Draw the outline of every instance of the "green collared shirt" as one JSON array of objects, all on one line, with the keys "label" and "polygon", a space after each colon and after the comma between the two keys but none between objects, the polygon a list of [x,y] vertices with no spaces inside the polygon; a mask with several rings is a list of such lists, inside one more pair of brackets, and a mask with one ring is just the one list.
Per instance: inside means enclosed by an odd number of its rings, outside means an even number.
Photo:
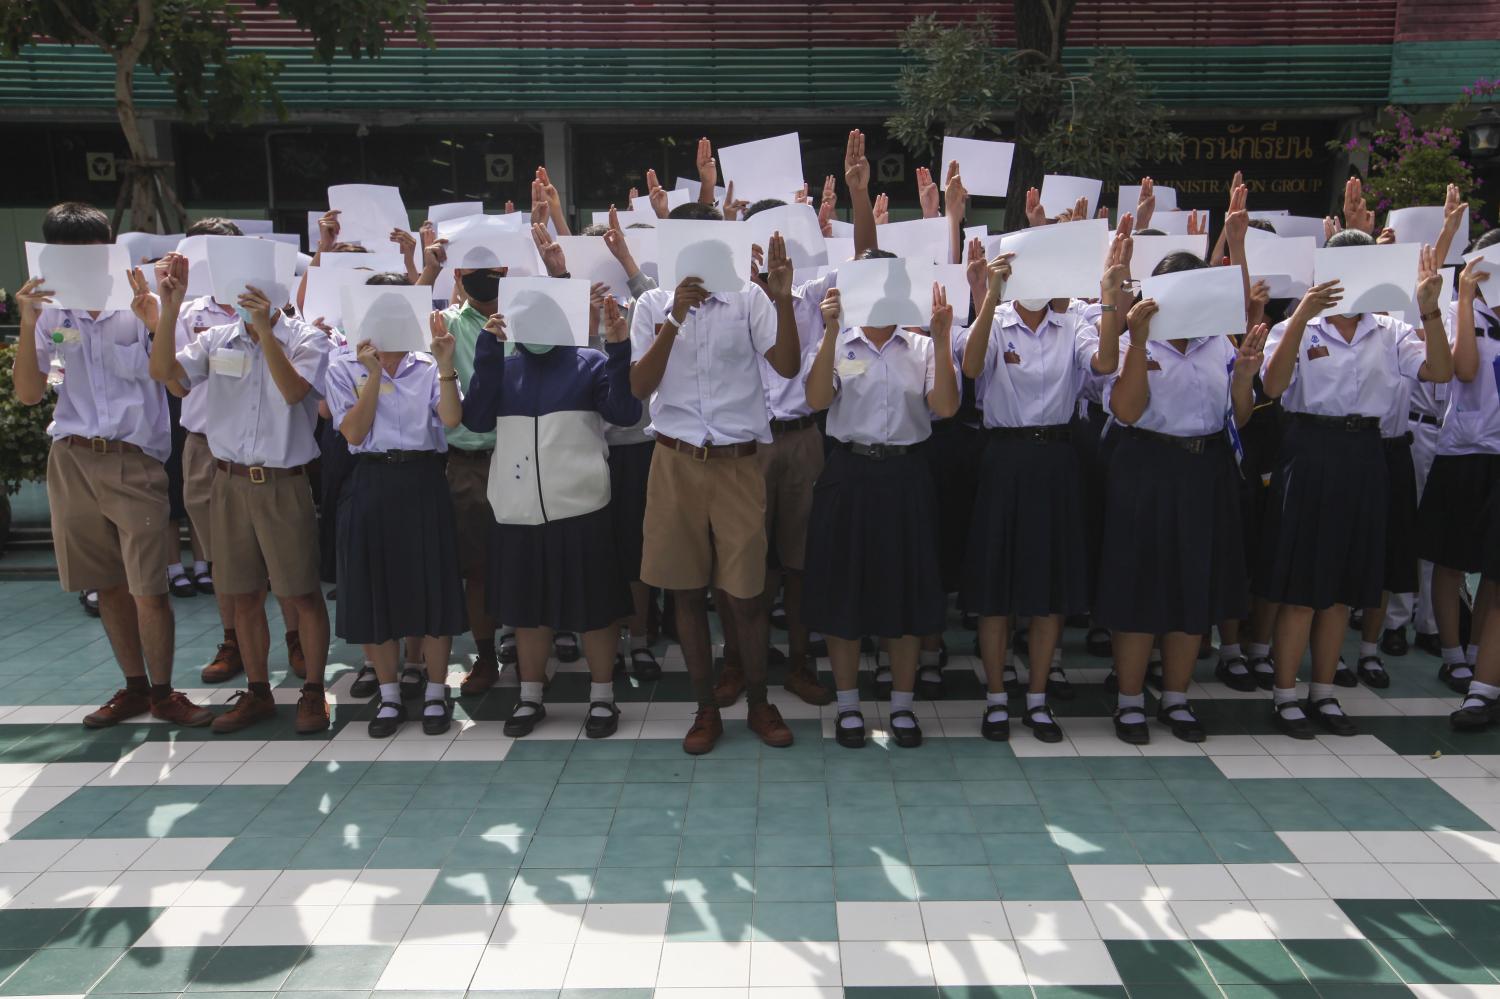
[{"label": "green collared shirt", "polygon": [[[442,312],[449,332],[455,339],[454,362],[461,392],[467,393],[473,375],[476,344],[483,331],[487,318],[470,304],[466,302],[459,306],[451,306]],[[446,429],[448,446],[465,450],[492,450],[496,443],[496,432],[475,433],[460,423],[457,427]],[[512,346],[507,342],[507,353]]]}]

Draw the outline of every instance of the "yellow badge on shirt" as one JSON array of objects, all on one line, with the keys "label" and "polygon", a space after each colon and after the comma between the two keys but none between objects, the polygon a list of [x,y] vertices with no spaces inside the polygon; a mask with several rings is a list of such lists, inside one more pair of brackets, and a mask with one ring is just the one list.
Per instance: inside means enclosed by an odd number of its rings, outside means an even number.
[{"label": "yellow badge on shirt", "polygon": [[76,344],[82,339],[78,329],[70,327],[59,327],[52,331],[50,339],[55,344]]},{"label": "yellow badge on shirt", "polygon": [[841,379],[856,377],[865,373],[869,365],[868,360],[858,360],[850,358],[844,358],[839,360],[836,366],[836,372]]},{"label": "yellow badge on shirt", "polygon": [[248,354],[243,351],[225,348],[220,348],[211,352],[209,360],[211,373],[233,378],[241,378],[248,374],[250,365]]}]

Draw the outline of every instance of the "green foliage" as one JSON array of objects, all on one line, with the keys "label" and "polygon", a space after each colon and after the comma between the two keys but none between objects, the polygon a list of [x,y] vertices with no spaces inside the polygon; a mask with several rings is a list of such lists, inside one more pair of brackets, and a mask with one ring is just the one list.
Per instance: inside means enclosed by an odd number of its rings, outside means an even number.
[{"label": "green foliage", "polygon": [[[1177,159],[1181,138],[1167,127],[1165,116],[1138,75],[1135,63],[1122,52],[1106,53],[1090,61],[1086,75],[1070,76],[1063,67],[1037,51],[1007,52],[996,48],[993,26],[983,15],[968,23],[944,27],[931,15],[917,18],[902,35],[901,44],[908,61],[897,79],[898,110],[886,123],[890,133],[916,156],[929,157],[938,149],[943,135],[979,136],[1000,134],[996,116],[1010,110],[1017,120],[1016,140],[1032,148],[1046,171],[1072,173],[1109,180],[1127,177],[1143,159]],[[1029,132],[1027,122],[1046,121],[1046,125]]]},{"label": "green foliage", "polygon": [[44,479],[50,442],[45,430],[51,419],[52,407],[50,400],[35,406],[27,406],[17,400],[14,393],[12,374],[15,346],[0,344],[0,489],[7,495],[16,493],[23,482]]}]

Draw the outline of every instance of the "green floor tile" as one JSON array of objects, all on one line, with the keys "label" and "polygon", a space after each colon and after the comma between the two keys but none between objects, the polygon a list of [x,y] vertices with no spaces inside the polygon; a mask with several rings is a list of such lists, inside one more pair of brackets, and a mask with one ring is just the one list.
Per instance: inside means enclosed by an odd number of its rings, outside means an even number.
[{"label": "green floor tile", "polygon": [[[1496,984],[1496,978],[1486,966],[1486,962],[1457,940],[1427,938],[1423,939],[1387,939],[1371,941],[1374,947],[1402,980],[1410,984]],[[1491,964],[1497,961],[1497,957],[1490,957]]]},{"label": "green floor tile", "polygon": [[1218,855],[1204,837],[1198,832],[1134,832],[1129,834],[1136,850],[1145,864],[1220,864]]},{"label": "green floor tile", "polygon": [[971,985],[969,986],[942,986],[937,989],[939,999],[1032,999],[1033,994],[1031,988],[1024,986],[1007,986]]},{"label": "green floor tile", "polygon": [[731,902],[679,901],[671,904],[666,931],[666,940],[674,942],[688,942],[749,941],[752,936],[753,906],[752,902]]},{"label": "green floor tile", "polygon": [[1212,984],[1208,969],[1190,941],[1133,941],[1111,940],[1105,942],[1117,971],[1126,986],[1186,984],[1191,985]]},{"label": "green floor tile", "polygon": [[899,833],[894,835],[862,835],[858,831],[832,835],[834,866],[839,867],[865,867],[887,865],[906,865],[909,861],[906,840]]},{"label": "green floor tile", "polygon": [[792,942],[801,941],[834,941],[838,940],[836,907],[834,903],[825,901],[807,902],[762,901],[758,898],[753,907],[752,918],[752,939]]},{"label": "green floor tile", "polygon": [[755,901],[760,902],[831,902],[835,897],[834,868],[782,867],[758,866],[755,871]]},{"label": "green floor tile", "polygon": [[13,972],[31,958],[36,950],[29,948],[0,948],[0,982],[4,982]]},{"label": "green floor tile", "polygon": [[512,903],[547,903],[562,904],[586,902],[591,893],[596,868],[526,868],[519,871],[511,885],[508,901]]},{"label": "green floor tile", "polygon": [[280,988],[284,991],[305,991],[325,989],[332,985],[345,989],[373,989],[394,950],[394,946],[314,946],[307,949],[297,960],[289,975]]},{"label": "green floor tile", "polygon": [[833,862],[831,839],[827,833],[798,835],[756,835],[755,840],[755,862],[757,866],[779,866],[814,867],[831,866]]},{"label": "green floor tile", "polygon": [[448,866],[440,870],[424,901],[428,904],[503,904],[510,893],[516,874],[516,868],[496,868],[488,869]]},{"label": "green floor tile", "polygon": [[588,836],[549,836],[537,835],[532,837],[522,862],[522,868],[546,868],[595,867],[601,858],[605,843],[604,835]]},{"label": "green floor tile", "polygon": [[644,903],[669,901],[675,877],[675,867],[645,868],[621,868],[600,868],[595,874],[590,901],[594,903]]},{"label": "green floor tile", "polygon": [[601,869],[619,867],[670,868],[676,866],[680,845],[676,833],[664,830],[661,834],[654,836],[637,833],[613,833],[606,838],[606,845],[600,864]]},{"label": "green floor tile", "polygon": [[36,949],[47,943],[80,914],[80,910],[67,908],[56,909],[0,910],[0,946],[11,949]]},{"label": "green floor tile", "polygon": [[301,946],[238,946],[220,948],[188,987],[190,992],[272,992],[278,990],[288,977],[301,956],[308,948]]},{"label": "green floor tile", "polygon": [[714,835],[698,836],[688,835],[681,839],[677,865],[685,867],[722,867],[727,866],[742,867],[755,865],[756,849],[755,837],[750,835]]},{"label": "green floor tile", "polygon": [[1035,999],[1127,999],[1128,993],[1123,986],[1036,986],[1034,990]]},{"label": "green floor tile", "polygon": [[177,947],[168,948],[152,947],[139,947],[127,951],[124,955],[97,984],[96,991],[105,993],[178,992],[184,990],[201,973],[215,953],[215,948]]},{"label": "green floor tile", "polygon": [[[907,837],[907,849],[911,864],[917,866],[985,865],[994,859],[987,853],[985,843],[975,836],[928,834]],[[1054,860],[1044,862],[1059,862],[1054,856]]]},{"label": "green floor tile", "polygon": [[1486,900],[1424,900],[1422,904],[1453,937],[1462,940],[1487,941],[1500,941],[1500,901]]},{"label": "green floor tile", "polygon": [[988,833],[978,837],[989,864],[999,865],[1055,865],[1067,862],[1067,858],[1050,836],[1044,837],[1031,833]]},{"label": "green floor tile", "polygon": [[1077,833],[1059,829],[1048,832],[1049,838],[1059,851],[1063,862],[1070,864],[1138,864],[1142,862],[1131,837],[1125,833]]},{"label": "green floor tile", "polygon": [[1227,864],[1246,863],[1295,863],[1295,857],[1280,838],[1272,831],[1234,831],[1202,830],[1204,838],[1219,857],[1219,862]]},{"label": "green floor tile", "polygon": [[724,836],[748,834],[754,832],[757,813],[756,807],[735,806],[708,808],[690,802],[683,828],[685,835]]},{"label": "green floor tile", "polygon": [[1296,984],[1267,985],[1261,984],[1221,984],[1221,990],[1226,999],[1318,999],[1318,991],[1310,984]]},{"label": "green floor tile", "polygon": [[677,867],[673,888],[673,902],[705,900],[712,902],[748,902],[754,899],[754,868],[748,866],[741,868],[731,867],[697,868]]},{"label": "green floor tile", "polygon": [[901,866],[885,867],[837,867],[834,872],[835,892],[838,901],[913,901],[917,900],[916,885],[911,869]]},{"label": "green floor tile", "polygon": [[85,949],[45,949],[37,951],[8,978],[0,988],[0,995],[59,995],[88,993],[95,982],[105,975],[124,953],[124,949],[89,948]]},{"label": "green floor tile", "polygon": [[1283,943],[1307,978],[1322,990],[1325,984],[1374,984],[1400,981],[1369,940],[1288,940]]},{"label": "green floor tile", "polygon": [[900,817],[904,833],[909,837],[925,835],[944,834],[970,835],[978,832],[973,815],[967,806],[899,806]]},{"label": "green floor tile", "polygon": [[1076,885],[1067,867],[1062,865],[1042,866],[991,865],[990,871],[1000,898],[1013,901],[1030,900],[1075,900],[1079,897]]},{"label": "green floor tile", "polygon": [[94,948],[119,949],[131,946],[155,921],[161,913],[161,908],[119,907],[102,907],[82,910],[47,943],[48,948]]},{"label": "green floor tile", "polygon": [[1450,935],[1441,922],[1416,900],[1400,899],[1376,899],[1372,900],[1342,900],[1338,903],[1344,912],[1366,937],[1372,939],[1450,939]]},{"label": "green floor tile", "polygon": [[966,802],[971,806],[978,805],[1032,804],[1036,802],[1030,784],[1023,780],[962,781],[961,783]]},{"label": "green floor tile", "polygon": [[1199,940],[1194,943],[1199,954],[1207,966],[1214,981],[1221,985],[1240,984],[1286,985],[1306,983],[1306,978],[1281,943],[1275,940]]},{"label": "green floor tile", "polygon": [[1001,895],[987,866],[930,866],[912,868],[920,901],[982,901],[999,899]]}]

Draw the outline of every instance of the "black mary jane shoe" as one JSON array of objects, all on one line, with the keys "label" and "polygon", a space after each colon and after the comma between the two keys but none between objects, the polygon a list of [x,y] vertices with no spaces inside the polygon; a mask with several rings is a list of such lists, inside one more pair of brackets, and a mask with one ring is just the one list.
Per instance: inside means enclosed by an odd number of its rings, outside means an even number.
[{"label": "black mary jane shoe", "polygon": [[[618,728],[618,720],[620,716],[620,710],[613,702],[595,701],[590,703],[588,713],[585,721],[584,732],[587,738],[592,739],[606,738],[615,734]],[[609,712],[604,715],[595,715],[595,709],[605,709]]]},{"label": "black mary jane shoe", "polygon": [[[1445,663],[1440,666],[1438,673],[1438,679],[1453,691],[1462,695],[1467,693],[1469,685],[1473,677],[1473,668],[1465,664]],[[1454,671],[1458,668],[1463,668],[1470,674],[1462,677],[1455,676]]]},{"label": "black mary jane shoe", "polygon": [[420,698],[424,694],[427,679],[425,668],[408,664],[402,668],[399,678],[400,697],[404,700],[412,700]]},{"label": "black mary jane shoe", "polygon": [[570,632],[557,632],[554,637],[554,654],[560,663],[569,663],[576,662],[580,657],[579,641],[576,635]]},{"label": "black mary jane shoe", "polygon": [[79,593],[79,602],[82,608],[87,615],[93,618],[99,618],[101,613],[99,607],[99,598],[97,590],[84,590]]},{"label": "black mary jane shoe", "polygon": [[[1114,730],[1117,739],[1127,744],[1134,745],[1144,745],[1150,743],[1150,734],[1143,708],[1116,708],[1113,717]],[[1123,716],[1128,714],[1134,714],[1139,716],[1141,720],[1137,722],[1127,722],[1122,720]]]},{"label": "black mary jane shoe", "polygon": [[[448,697],[438,699],[429,699],[424,702],[422,720],[423,732],[428,735],[443,735],[450,729],[454,710],[454,701]],[[426,712],[427,708],[436,705],[442,709],[442,713],[438,715],[431,715]]]},{"label": "black mary jane shoe", "polygon": [[1354,670],[1350,669],[1344,660],[1340,656],[1332,681],[1335,686],[1346,688],[1354,688],[1358,686],[1358,677]]},{"label": "black mary jane shoe", "polygon": [[1479,695],[1468,695],[1468,699],[1478,700],[1480,704],[1460,708],[1450,714],[1450,723],[1453,729],[1460,731],[1480,731],[1486,729],[1500,717],[1500,701]]},{"label": "black mary jane shoe", "polygon": [[1441,642],[1439,636],[1434,633],[1422,633],[1418,632],[1411,643],[1413,647],[1428,654],[1435,658],[1441,658]]},{"label": "black mary jane shoe", "polygon": [[1086,649],[1089,654],[1101,658],[1109,658],[1112,654],[1112,646],[1110,633],[1107,629],[1100,627],[1089,628],[1086,638]]},{"label": "black mary jane shoe", "polygon": [[1118,693],[1119,685],[1119,681],[1117,669],[1112,665],[1108,673],[1102,682],[1105,689],[1109,694],[1114,695]]},{"label": "black mary jane shoe", "polygon": [[1389,688],[1391,682],[1390,675],[1384,667],[1382,659],[1378,656],[1366,656],[1359,659],[1356,668],[1357,677],[1368,686],[1377,689],[1384,689]]},{"label": "black mary jane shoe", "polygon": [[1401,657],[1407,655],[1410,648],[1404,627],[1399,629],[1386,629],[1382,636],[1380,644],[1381,651],[1394,657]]},{"label": "black mary jane shoe", "polygon": [[[1256,683],[1257,688],[1264,691],[1271,691],[1274,687],[1274,662],[1269,656],[1259,656],[1249,659],[1248,665]],[[1265,669],[1259,668],[1263,665]]]},{"label": "black mary jane shoe", "polygon": [[1008,742],[1010,737],[1010,723],[1008,715],[1004,718],[996,720],[991,720],[990,715],[995,711],[997,706],[986,706],[981,721],[981,735],[984,739],[995,742]]},{"label": "black mary jane shoe", "polygon": [[518,662],[518,648],[515,634],[503,634],[499,639],[497,646],[497,661],[503,665],[514,664]]},{"label": "black mary jane shoe", "polygon": [[1322,727],[1332,734],[1346,737],[1358,734],[1357,726],[1347,714],[1324,712],[1321,706],[1331,704],[1338,707],[1338,699],[1329,697],[1314,701],[1309,700],[1304,708]]},{"label": "black mary jane shoe", "polygon": [[[915,748],[921,746],[923,741],[921,729],[916,723],[916,718],[913,712],[909,710],[900,710],[891,713],[890,718],[893,723],[890,727],[890,732],[892,739],[897,746],[903,748]],[[913,724],[909,726],[898,726],[894,724],[894,720],[902,717],[911,719]]]},{"label": "black mary jane shoe", "polygon": [[[215,595],[215,590],[213,580],[210,572],[206,571],[201,573],[194,572],[192,577],[194,586],[198,593],[204,595]],[[332,593],[329,599],[333,599]]]},{"label": "black mary jane shoe", "polygon": [[[407,713],[404,703],[381,701],[377,703],[376,714],[370,719],[367,729],[369,737],[381,739],[390,737],[395,734],[407,719]],[[380,710],[386,707],[393,707],[397,713],[392,717],[380,717]]]},{"label": "black mary jane shoe", "polygon": [[925,666],[919,668],[916,680],[916,692],[924,700],[932,701],[941,700],[945,694],[945,685],[943,673],[940,666]]},{"label": "black mary jane shoe", "polygon": [[1273,722],[1277,731],[1292,738],[1305,741],[1315,739],[1316,734],[1308,717],[1292,718],[1285,713],[1292,709],[1302,710],[1302,704],[1297,701],[1289,701],[1281,704],[1273,704]]},{"label": "black mary jane shoe", "polygon": [[1069,701],[1075,699],[1076,693],[1062,666],[1051,666],[1049,670],[1047,679],[1046,690],[1048,697],[1058,700]]},{"label": "black mary jane shoe", "polygon": [[662,669],[654,654],[649,648],[633,649],[630,654],[631,672],[635,679],[642,682],[653,682],[659,680],[662,675]]},{"label": "black mary jane shoe", "polygon": [[874,683],[875,700],[889,701],[893,687],[893,675],[889,666],[876,668]]},{"label": "black mary jane shoe", "polygon": [[169,591],[172,596],[180,598],[192,597],[198,595],[198,591],[188,574],[184,573],[169,578]]},{"label": "black mary jane shoe", "polygon": [[536,728],[536,723],[547,717],[547,706],[533,701],[524,701],[516,705],[516,711],[526,708],[532,709],[530,714],[519,715],[512,713],[510,717],[505,720],[505,728],[501,730],[510,738],[517,739],[530,735],[532,729]]},{"label": "black mary jane shoe", "polygon": [[[837,744],[845,748],[858,749],[865,747],[866,737],[866,731],[863,714],[857,709],[849,709],[838,713],[835,724],[835,737]],[[848,717],[858,718],[860,723],[856,726],[843,726],[842,721]]]},{"label": "black mary jane shoe", "polygon": [[1243,667],[1247,666],[1246,660],[1242,655],[1226,661],[1220,659],[1215,668],[1215,677],[1228,688],[1240,692],[1254,692],[1258,686],[1256,678],[1247,668],[1244,672],[1237,673],[1230,668],[1237,663]]},{"label": "black mary jane shoe", "polygon": [[1033,708],[1028,708],[1022,719],[1023,724],[1032,730],[1034,736],[1040,741],[1047,743],[1060,743],[1063,739],[1063,731],[1053,718],[1050,707],[1044,704]]},{"label": "black mary jane shoe", "polygon": [[[1156,718],[1159,723],[1168,726],[1173,736],[1182,741],[1190,743],[1203,743],[1207,736],[1206,729],[1188,705],[1180,704],[1169,708],[1163,705],[1159,706]],[[1191,718],[1181,719],[1172,717],[1172,713],[1186,711]]]},{"label": "black mary jane shoe", "polygon": [[360,667],[350,687],[350,696],[354,698],[365,699],[375,696],[378,692],[378,679],[373,667],[367,664]]}]

